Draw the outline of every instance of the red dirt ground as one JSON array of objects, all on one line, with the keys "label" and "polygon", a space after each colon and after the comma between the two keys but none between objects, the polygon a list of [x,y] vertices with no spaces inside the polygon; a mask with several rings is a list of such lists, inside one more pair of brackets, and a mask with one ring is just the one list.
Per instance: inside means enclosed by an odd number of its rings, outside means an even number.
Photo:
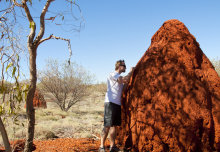
[{"label": "red dirt ground", "polygon": [[53,140],[39,141],[35,141],[34,143],[36,146],[36,150],[33,152],[83,152],[94,151],[98,151],[98,148],[100,144],[100,141],[98,140],[91,139],[87,138],[77,139],[66,138],[62,139],[60,139],[62,138]]},{"label": "red dirt ground", "polygon": [[[33,152],[87,152],[98,151],[100,144],[100,140],[96,140],[91,138],[81,138],[77,139],[69,138],[57,138],[59,139],[41,141],[37,140],[34,141],[34,144],[36,148]],[[106,145],[108,149],[109,147],[109,141],[106,141]],[[20,139],[18,143],[21,145],[24,145],[23,142],[19,142],[21,141]],[[24,150],[16,150],[16,152],[21,152]],[[4,152],[4,150],[0,148],[0,152]],[[117,140],[116,143],[117,145]]]}]

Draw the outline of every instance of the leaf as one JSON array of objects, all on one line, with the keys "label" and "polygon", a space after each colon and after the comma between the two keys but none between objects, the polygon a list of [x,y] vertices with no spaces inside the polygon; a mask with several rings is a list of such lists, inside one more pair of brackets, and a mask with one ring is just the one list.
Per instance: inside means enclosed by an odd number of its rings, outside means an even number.
[{"label": "leaf", "polygon": [[3,109],[1,105],[0,108],[0,115],[3,114]]},{"label": "leaf", "polygon": [[12,112],[12,110],[10,106],[8,111],[10,115]]},{"label": "leaf", "polygon": [[16,67],[13,67],[12,77],[14,77],[16,71]]},{"label": "leaf", "polygon": [[25,92],[27,92],[29,88],[29,85],[28,84],[24,84],[22,87],[22,91]]},{"label": "leaf", "polygon": [[15,125],[19,125],[19,123],[18,122],[14,122]]},{"label": "leaf", "polygon": [[8,69],[9,68],[14,64],[12,62],[8,64],[6,68],[6,73]]},{"label": "leaf", "polygon": [[20,58],[18,54],[16,54],[17,61],[19,62]]}]

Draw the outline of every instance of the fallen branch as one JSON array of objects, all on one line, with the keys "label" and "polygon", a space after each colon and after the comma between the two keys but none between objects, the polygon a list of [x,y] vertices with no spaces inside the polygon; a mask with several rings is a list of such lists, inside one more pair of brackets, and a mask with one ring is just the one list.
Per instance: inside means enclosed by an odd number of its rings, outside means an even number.
[{"label": "fallen branch", "polygon": [[90,134],[99,140],[101,138],[93,134]]}]

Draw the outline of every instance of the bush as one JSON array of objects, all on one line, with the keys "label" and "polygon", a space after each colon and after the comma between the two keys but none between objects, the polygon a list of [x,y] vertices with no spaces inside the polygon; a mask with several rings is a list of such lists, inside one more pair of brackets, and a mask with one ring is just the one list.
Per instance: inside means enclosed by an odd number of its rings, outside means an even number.
[{"label": "bush", "polygon": [[89,93],[88,91],[88,87],[91,82],[91,77],[89,73],[82,68],[84,67],[79,66],[75,63],[70,63],[70,65],[64,63],[64,64],[60,63],[56,60],[49,60],[45,69],[40,72],[39,80],[40,78],[40,87],[42,90],[42,92],[50,93],[53,97],[55,100],[51,99],[52,100],[64,111],[68,111],[74,104],[84,99],[84,97],[87,97]]}]

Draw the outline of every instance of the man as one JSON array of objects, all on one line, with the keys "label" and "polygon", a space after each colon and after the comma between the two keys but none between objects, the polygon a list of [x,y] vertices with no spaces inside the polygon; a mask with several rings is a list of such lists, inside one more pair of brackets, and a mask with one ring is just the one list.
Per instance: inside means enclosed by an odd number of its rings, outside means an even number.
[{"label": "man", "polygon": [[116,62],[115,67],[115,71],[111,73],[107,79],[107,90],[105,98],[104,113],[104,126],[101,133],[101,144],[99,150],[101,152],[105,152],[105,142],[109,132],[110,140],[110,152],[117,151],[119,151],[115,144],[116,132],[116,126],[120,126],[121,124],[121,98],[123,87],[125,83],[128,83],[130,77],[133,70],[133,68],[131,68],[131,70],[128,75],[124,77],[120,76],[121,73],[126,71],[126,66],[124,60],[120,60]]}]

